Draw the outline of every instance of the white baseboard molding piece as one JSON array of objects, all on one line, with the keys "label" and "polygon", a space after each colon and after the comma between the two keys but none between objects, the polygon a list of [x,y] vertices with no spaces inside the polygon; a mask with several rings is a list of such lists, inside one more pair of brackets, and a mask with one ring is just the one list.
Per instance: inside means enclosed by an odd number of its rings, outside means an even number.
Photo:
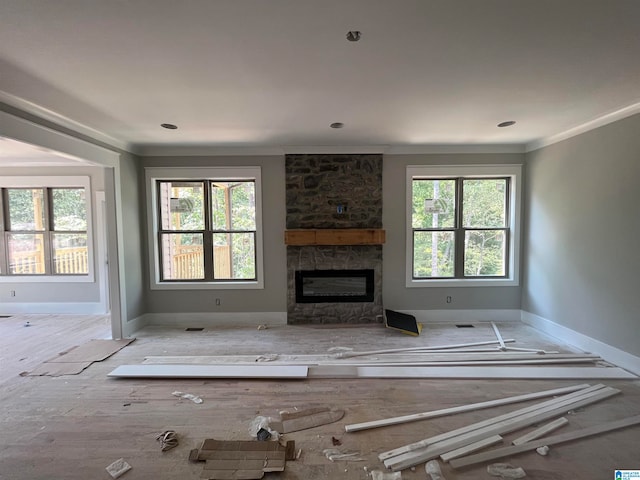
[{"label": "white baseboard molding piece", "polygon": [[230,365],[121,365],[107,375],[111,377],[130,378],[264,378],[287,379],[302,379],[307,378],[307,366],[283,366],[261,365],[246,366]]},{"label": "white baseboard molding piece", "polygon": [[512,362],[531,361],[535,363],[549,361],[553,363],[574,362],[593,362],[602,359],[598,356],[587,354],[558,354],[538,355],[502,353],[441,353],[433,354],[426,351],[422,356],[396,357],[392,356],[370,359],[338,359],[330,354],[320,354],[314,355],[308,354],[292,355],[288,354],[266,355],[224,355],[202,356],[145,356],[144,364],[255,364],[255,362],[267,362],[271,364],[310,365],[346,365],[350,366],[383,365],[422,365],[426,363],[433,363],[446,366],[453,362],[492,362],[499,361]]},{"label": "white baseboard molding piece", "polygon": [[602,392],[606,387],[602,384],[598,384],[579,391],[570,393],[563,396],[552,399],[526,407],[495,417],[491,418],[449,431],[382,453],[378,455],[379,459],[383,461],[392,457],[396,457],[402,454],[426,448],[431,445],[440,443],[456,436],[462,436],[474,431],[494,426],[498,423],[537,412],[544,411],[558,407],[566,408],[568,411],[567,405],[590,398],[597,394]]},{"label": "white baseboard molding piece", "polygon": [[[364,351],[346,351],[335,354],[335,358],[347,358],[359,356],[386,354],[407,353],[411,352],[424,353],[434,350],[458,349],[462,348],[497,344],[499,342],[497,341],[470,342],[472,343],[454,344],[434,346],[411,347],[392,349],[388,349]],[[505,342],[513,343],[516,339],[507,339]]]},{"label": "white baseboard molding piece", "polygon": [[520,445],[539,438],[569,423],[569,422],[564,416],[526,434],[513,440],[512,443],[514,445]]},{"label": "white baseboard molding piece", "polygon": [[637,375],[640,375],[640,358],[622,350],[569,328],[547,319],[529,312],[522,310],[522,322],[552,337],[556,338],[569,345],[573,345],[583,351],[587,351],[600,355],[606,360]]},{"label": "white baseboard molding piece", "polygon": [[147,325],[146,319],[144,315],[137,317],[128,321],[123,323],[122,335],[126,338],[134,335],[134,333],[143,328]]},{"label": "white baseboard molding piece", "polygon": [[322,378],[496,378],[500,379],[517,378],[546,379],[637,379],[637,376],[620,368],[614,367],[585,367],[581,366],[571,367],[541,366],[435,366],[428,367],[418,366],[405,367],[401,366],[352,366],[329,365],[325,366],[309,366],[309,377]]},{"label": "white baseboard molding piece", "polygon": [[549,446],[558,444],[621,429],[640,424],[640,415],[623,419],[570,432],[542,438],[520,445],[501,448],[453,460],[449,464],[454,468],[460,468],[509,456],[524,452],[533,450],[542,446]]},{"label": "white baseboard molding piece", "polygon": [[494,407],[558,395],[575,392],[590,387],[589,384],[576,385],[549,390],[481,402],[443,409],[396,417],[386,419],[355,424],[345,425],[345,432],[352,432],[392,425],[407,423],[414,421],[440,417],[454,414]]},{"label": "white baseboard molding piece", "polygon": [[521,310],[517,309],[455,309],[450,310],[446,309],[434,310],[399,310],[393,309],[399,312],[415,316],[417,321],[424,324],[433,323],[468,323],[489,322],[493,321],[498,322],[517,322],[521,321]]},{"label": "white baseboard molding piece", "polygon": [[453,459],[469,455],[469,454],[490,446],[494,445],[498,443],[502,443],[503,439],[500,435],[494,435],[482,440],[477,442],[472,443],[468,445],[452,451],[440,455],[441,461],[448,462]]},{"label": "white baseboard molding piece", "polygon": [[45,302],[41,303],[37,302],[30,302],[28,303],[3,303],[0,307],[0,315],[7,315],[30,314],[58,314],[81,315],[102,315],[106,314],[104,305],[100,302]]},{"label": "white baseboard molding piece", "polygon": [[449,431],[388,451],[379,454],[378,458],[382,461],[410,452],[426,448],[430,445],[436,444],[451,438],[467,434],[467,433],[487,427],[493,426],[497,423],[544,409],[560,406],[566,407],[569,404],[592,396],[606,387],[602,384],[597,384],[578,391],[569,393],[562,396],[526,407],[495,417],[491,418]]},{"label": "white baseboard molding piece", "polygon": [[384,461],[385,466],[395,471],[402,470],[438,457],[444,453],[452,450],[486,438],[492,435],[498,434],[503,435],[560,415],[566,412],[567,408],[572,409],[579,408],[606,399],[621,391],[607,387],[596,392],[591,396],[572,402],[567,406],[563,405],[546,408],[494,424],[487,427],[469,432],[429,446],[422,450],[409,452]]},{"label": "white baseboard molding piece", "polygon": [[192,312],[190,313],[148,313],[144,314],[146,325],[155,326],[173,326],[181,328],[188,327],[207,328],[237,326],[238,327],[247,326],[270,325],[287,325],[287,312]]}]

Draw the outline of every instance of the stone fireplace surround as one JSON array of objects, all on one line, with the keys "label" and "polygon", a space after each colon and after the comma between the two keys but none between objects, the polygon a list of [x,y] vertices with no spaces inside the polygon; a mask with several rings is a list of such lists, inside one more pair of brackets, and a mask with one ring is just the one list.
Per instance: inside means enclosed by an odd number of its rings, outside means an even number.
[{"label": "stone fireplace surround", "polygon": [[[294,324],[374,323],[382,321],[382,244],[364,245],[288,245],[287,247],[287,323]],[[333,229],[382,229],[382,155],[357,154],[323,155],[286,155],[285,167],[286,183],[286,229],[299,231]],[[374,269],[374,293],[372,302],[296,303],[295,288],[295,272],[301,270],[353,270]]]}]

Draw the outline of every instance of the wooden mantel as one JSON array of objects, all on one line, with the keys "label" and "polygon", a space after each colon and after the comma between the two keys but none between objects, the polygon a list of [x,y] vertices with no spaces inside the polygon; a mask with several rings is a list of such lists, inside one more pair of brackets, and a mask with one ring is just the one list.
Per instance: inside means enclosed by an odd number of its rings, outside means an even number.
[{"label": "wooden mantel", "polygon": [[293,246],[335,245],[380,245],[385,243],[385,229],[293,229],[285,231],[285,244]]}]

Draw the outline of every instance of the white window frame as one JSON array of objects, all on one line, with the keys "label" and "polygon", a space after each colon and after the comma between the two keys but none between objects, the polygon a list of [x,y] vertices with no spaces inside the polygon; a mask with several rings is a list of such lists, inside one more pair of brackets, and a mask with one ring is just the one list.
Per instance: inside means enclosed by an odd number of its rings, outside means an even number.
[{"label": "white window frame", "polygon": [[[66,188],[73,187],[85,189],[85,202],[87,226],[88,270],[87,274],[64,275],[56,274],[32,275],[0,275],[0,283],[93,283],[95,279],[95,266],[94,257],[95,253],[92,220],[93,216],[91,182],[89,176],[1,176],[0,181],[0,187],[5,188]],[[6,257],[6,253],[3,249],[0,253]],[[2,245],[7,246],[2,241]]]},{"label": "white window frame", "polygon": [[[145,167],[147,203],[148,234],[150,277],[150,289],[155,290],[203,290],[264,289],[262,206],[261,168],[257,166],[240,166],[238,167]],[[159,259],[158,229],[159,223],[157,204],[157,181],[186,180],[204,180],[222,179],[229,181],[255,181],[256,213],[256,280],[248,280],[218,281],[213,282],[191,281],[187,280],[181,281],[161,282]]]},{"label": "white window frame", "polygon": [[[406,269],[406,288],[451,287],[482,287],[519,286],[521,202],[521,185],[522,169],[521,165],[510,165],[411,165],[406,168]],[[510,179],[508,219],[509,236],[509,256],[508,261],[509,269],[505,277],[497,278],[493,277],[481,278],[413,279],[413,240],[412,217],[412,196],[413,178],[427,178],[449,178],[458,177],[485,178],[506,177]]]}]

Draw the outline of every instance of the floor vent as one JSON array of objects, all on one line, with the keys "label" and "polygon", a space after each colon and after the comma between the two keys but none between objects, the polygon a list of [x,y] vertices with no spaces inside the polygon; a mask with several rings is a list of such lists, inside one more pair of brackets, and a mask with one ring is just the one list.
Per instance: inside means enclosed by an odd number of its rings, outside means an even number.
[{"label": "floor vent", "polygon": [[204,329],[205,328],[189,327],[185,329],[185,331],[194,332],[198,331],[203,331]]},{"label": "floor vent", "polygon": [[456,324],[455,326],[458,328],[474,328],[474,325],[470,324]]}]

